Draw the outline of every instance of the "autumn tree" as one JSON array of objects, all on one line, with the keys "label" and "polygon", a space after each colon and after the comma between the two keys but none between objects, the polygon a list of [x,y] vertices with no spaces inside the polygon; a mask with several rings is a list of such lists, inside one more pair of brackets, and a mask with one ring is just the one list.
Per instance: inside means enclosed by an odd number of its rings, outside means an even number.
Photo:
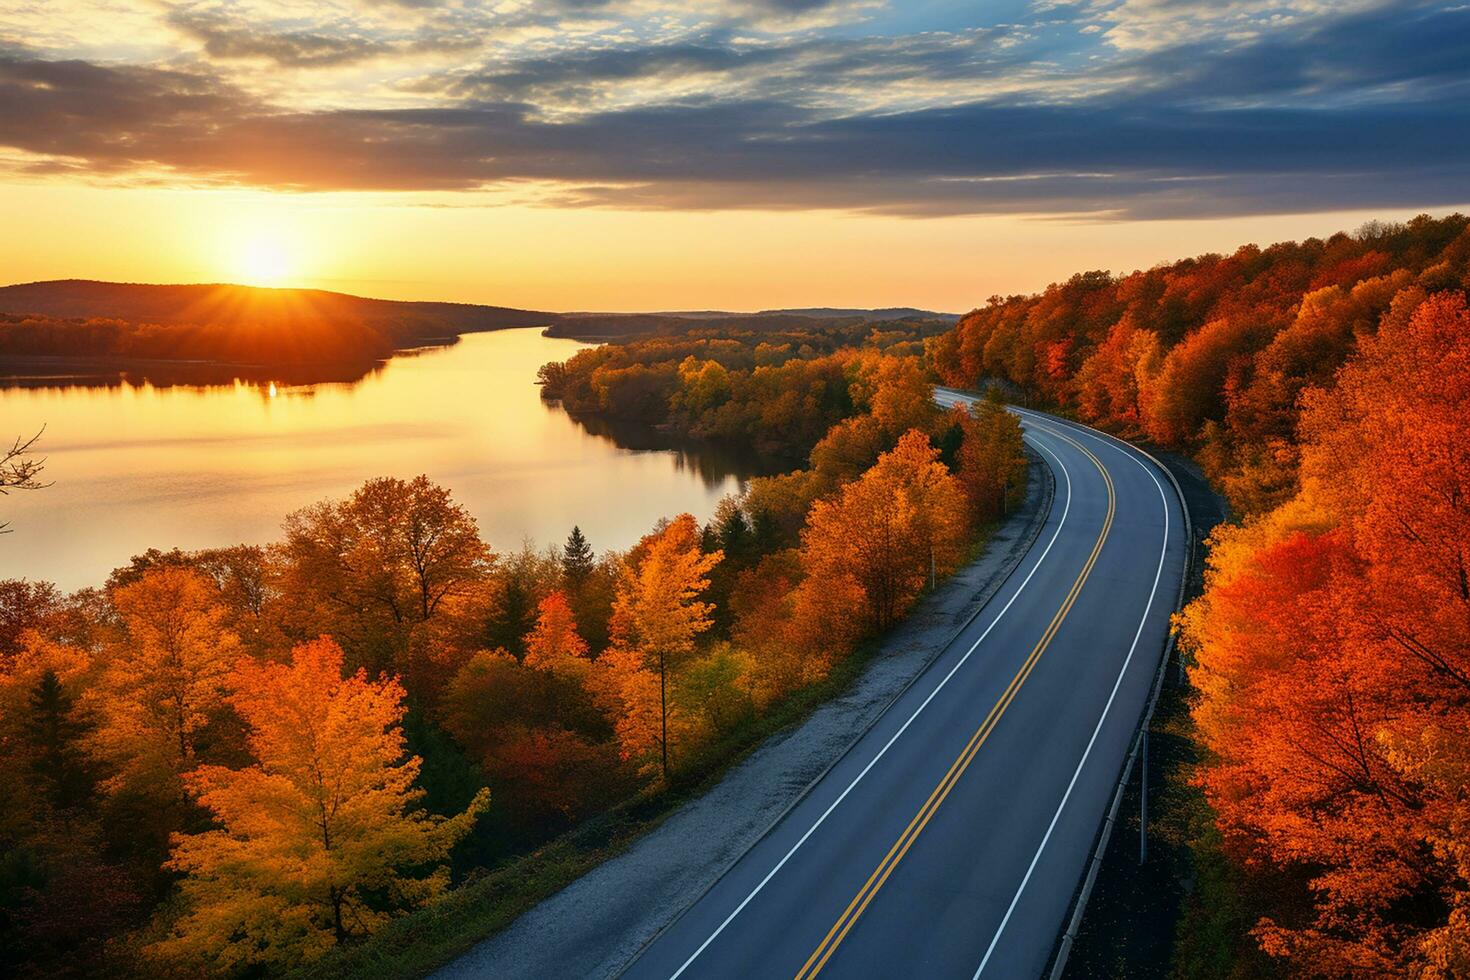
[{"label": "autumn tree", "polygon": [[[621,695],[629,708],[618,726],[632,744],[657,744],[660,772],[666,780],[669,772],[670,673],[693,651],[696,638],[711,626],[711,606],[699,598],[709,585],[708,574],[722,560],[722,552],[701,553],[698,527],[692,516],[684,514],[643,543],[636,565],[630,564],[620,584],[613,615],[614,651],[606,656],[610,668],[620,673]],[[651,712],[657,727],[646,723]]]},{"label": "autumn tree", "polygon": [[238,655],[239,641],[224,625],[228,615],[212,582],[189,568],[162,566],[144,573],[136,581],[114,590],[110,599],[123,624],[123,636],[110,648],[103,677],[105,723],[99,737],[108,752],[116,756],[122,771],[114,780],[140,777],[148,781],[169,780],[194,767],[202,736],[225,702],[225,681]]},{"label": "autumn tree", "polygon": [[527,666],[503,650],[478,652],[465,663],[449,684],[438,710],[444,725],[464,751],[479,764],[495,788],[497,826],[508,829],[519,841],[538,841],[569,825],[570,821],[609,804],[628,788],[627,771],[618,758],[611,725],[584,686],[587,672],[574,662],[562,661],[549,669]]},{"label": "autumn tree", "polygon": [[28,581],[24,579],[0,579],[0,670],[6,668],[21,649],[22,636],[29,630],[39,628],[48,617],[60,612],[62,605],[62,596],[51,583]]},{"label": "autumn tree", "polygon": [[[932,573],[949,573],[961,560],[968,528],[964,494],[923,433],[911,430],[862,477],[844,486],[834,498],[813,504],[802,538],[802,563],[811,589],[831,595],[858,594],[869,628],[882,631],[897,620],[923,588]],[[841,613],[829,608],[823,614],[835,621]],[[823,606],[822,595],[813,595],[814,609]]]},{"label": "autumn tree", "polygon": [[280,548],[282,593],[290,602],[287,619],[298,640],[328,632],[340,641],[352,662],[380,671],[394,665],[402,670],[416,626],[483,599],[484,585],[493,564],[493,555],[480,538],[474,519],[445,489],[420,476],[408,481],[391,478],[371,479],[344,501],[322,503],[290,515],[285,522],[286,540]]},{"label": "autumn tree", "polygon": [[584,663],[588,647],[578,633],[572,611],[563,592],[558,591],[550,594],[539,603],[536,625],[526,639],[525,664],[530,667],[558,671],[576,670],[578,665]]},{"label": "autumn tree", "polygon": [[773,552],[739,575],[730,599],[733,615],[730,637],[733,649],[745,659],[740,685],[759,711],[800,687],[822,680],[842,657],[849,653],[864,631],[862,611],[865,602],[860,585],[851,577],[833,581],[806,579],[800,550],[793,548]]},{"label": "autumn tree", "polygon": [[1026,460],[1021,426],[1018,418],[997,402],[985,400],[973,404],[968,410],[957,408],[952,412],[963,435],[959,449],[956,475],[968,501],[972,521],[979,525],[1000,519],[1018,500],[1025,487]]},{"label": "autumn tree", "polygon": [[1216,531],[1205,592],[1182,616],[1183,638],[1196,657],[1191,677],[1202,694],[1193,714],[1212,757],[1199,776],[1227,839],[1253,859],[1299,874],[1310,899],[1308,912],[1263,908],[1254,934],[1267,951],[1314,975],[1353,976],[1375,973],[1435,977],[1459,976],[1470,957],[1465,827],[1470,827],[1463,746],[1470,723],[1470,607],[1464,542],[1470,539],[1470,319],[1461,296],[1440,296],[1424,302],[1407,322],[1387,321],[1337,375],[1334,387],[1309,393],[1302,423],[1302,488],[1292,500],[1239,526]]},{"label": "autumn tree", "polygon": [[362,670],[343,678],[343,652],[326,639],[297,646],[288,664],[242,661],[231,676],[230,702],[249,727],[248,743],[256,764],[241,770],[205,765],[187,775],[188,789],[214,817],[220,829],[174,837],[170,867],[185,875],[181,887],[185,910],[155,951],[165,957],[209,964],[213,969],[238,969],[253,964],[287,966],[313,961],[339,942],[379,930],[396,911],[428,904],[442,894],[449,881],[444,861],[454,843],[467,834],[489,798],[483,790],[466,811],[447,820],[414,808],[424,792],[414,786],[421,764],[417,757],[404,758],[402,687],[395,679],[370,680]]},{"label": "autumn tree", "polygon": [[14,659],[0,674],[0,778],[0,845],[5,853],[0,865],[0,957],[9,972],[22,976],[94,976],[115,973],[117,963],[108,961],[108,943],[124,930],[138,924],[140,888],[108,842],[114,827],[105,826],[98,784],[106,772],[95,751],[96,717],[88,694],[97,677],[94,663],[85,651],[44,638],[38,631],[27,632]]}]

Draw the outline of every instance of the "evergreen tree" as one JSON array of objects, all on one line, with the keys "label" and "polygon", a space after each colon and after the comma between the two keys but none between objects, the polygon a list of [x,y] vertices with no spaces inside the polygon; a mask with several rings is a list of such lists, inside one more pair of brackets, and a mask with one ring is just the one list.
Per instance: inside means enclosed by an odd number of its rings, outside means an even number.
[{"label": "evergreen tree", "polygon": [[574,526],[569,534],[562,553],[562,567],[567,586],[574,591],[584,583],[593,569],[595,562],[594,552],[579,526]]},{"label": "evergreen tree", "polygon": [[501,648],[515,656],[518,661],[524,657],[526,650],[526,636],[536,625],[537,605],[535,594],[519,576],[512,575],[506,582],[500,607],[487,625],[487,637],[491,648]]},{"label": "evergreen tree", "polygon": [[30,719],[26,734],[35,751],[33,773],[49,802],[59,810],[70,810],[87,802],[94,793],[97,780],[94,764],[80,745],[93,728],[76,708],[75,698],[53,670],[46,670],[29,695]]}]

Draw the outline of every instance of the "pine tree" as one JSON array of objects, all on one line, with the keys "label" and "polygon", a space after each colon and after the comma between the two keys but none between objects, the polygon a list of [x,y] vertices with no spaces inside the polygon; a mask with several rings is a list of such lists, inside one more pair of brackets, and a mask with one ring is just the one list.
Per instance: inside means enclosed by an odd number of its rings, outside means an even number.
[{"label": "pine tree", "polygon": [[77,710],[74,695],[63,683],[54,670],[46,669],[29,695],[30,719],[25,734],[35,753],[32,762],[32,773],[52,806],[59,810],[70,810],[87,802],[96,790],[97,774],[93,762],[81,746],[94,727]]},{"label": "pine tree", "polygon": [[503,649],[515,656],[518,660],[524,657],[526,650],[526,636],[535,627],[537,607],[534,595],[520,577],[512,574],[506,580],[500,604],[487,626],[488,647]]},{"label": "pine tree", "polygon": [[569,535],[563,548],[562,559],[562,569],[568,588],[575,590],[584,583],[592,571],[595,561],[594,552],[579,526],[574,526]]}]

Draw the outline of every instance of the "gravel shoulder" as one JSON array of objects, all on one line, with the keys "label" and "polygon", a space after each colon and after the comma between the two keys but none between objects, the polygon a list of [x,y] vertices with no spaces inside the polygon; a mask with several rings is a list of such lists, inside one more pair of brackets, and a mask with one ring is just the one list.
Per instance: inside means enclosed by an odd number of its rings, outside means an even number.
[{"label": "gravel shoulder", "polygon": [[885,711],[892,701],[928,667],[962,626],[978,614],[1030,549],[1049,513],[1055,489],[1051,470],[1032,455],[1028,497],[1022,508],[995,531],[981,557],[964,567],[916,606],[904,623],[883,640],[873,658],[849,690],[818,708],[800,725],[770,738],[701,796],[684,805],[639,842],[525,913],[508,927],[432,975],[439,980],[492,976],[499,978],[608,977],[618,974],[657,934],[685,910],[774,825]]}]

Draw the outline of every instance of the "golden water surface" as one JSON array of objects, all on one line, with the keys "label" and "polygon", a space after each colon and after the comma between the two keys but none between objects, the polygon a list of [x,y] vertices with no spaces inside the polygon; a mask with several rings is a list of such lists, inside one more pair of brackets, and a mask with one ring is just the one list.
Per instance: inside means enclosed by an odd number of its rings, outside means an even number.
[{"label": "golden water surface", "polygon": [[542,362],[566,358],[584,345],[526,328],[465,336],[457,345],[394,358],[381,370],[356,383],[293,386],[246,383],[206,387],[133,385],[0,388],[0,436],[7,440],[45,424],[46,489],[0,497],[0,521],[9,521],[14,532],[0,536],[0,576],[50,580],[67,589],[101,583],[109,570],[149,547],[187,549],[275,540],[284,514],[320,499],[343,496],[371,476],[428,474],[468,507],[496,551],[519,549],[524,537],[559,543],[575,522],[598,549],[627,547],[658,518],[688,511],[706,518],[722,495],[738,489],[741,466],[703,451],[628,449],[628,438],[593,434],[554,405],[543,404],[533,378]]}]

